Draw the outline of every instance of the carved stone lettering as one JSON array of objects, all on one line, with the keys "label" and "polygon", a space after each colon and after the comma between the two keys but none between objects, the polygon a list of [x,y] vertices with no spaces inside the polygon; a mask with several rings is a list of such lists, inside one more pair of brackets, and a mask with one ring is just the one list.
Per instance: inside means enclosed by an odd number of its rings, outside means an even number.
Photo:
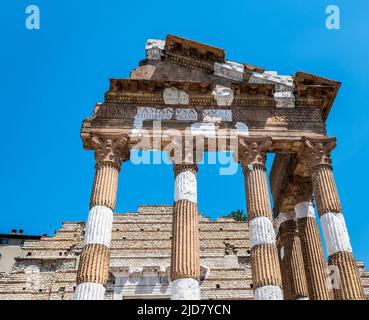
[{"label": "carved stone lettering", "polygon": [[139,120],[143,121],[148,120],[169,120],[172,118],[173,114],[174,113],[172,108],[167,108],[163,109],[151,107],[138,107],[137,109],[137,113],[135,117],[135,120]]},{"label": "carved stone lettering", "polygon": [[215,122],[215,123],[224,121],[228,122],[232,121],[232,112],[231,110],[215,109],[205,109],[203,112],[203,118],[204,122]]},{"label": "carved stone lettering", "polygon": [[198,114],[196,110],[192,108],[191,109],[187,108],[177,108],[175,112],[175,119],[181,121],[197,121],[198,117]]}]

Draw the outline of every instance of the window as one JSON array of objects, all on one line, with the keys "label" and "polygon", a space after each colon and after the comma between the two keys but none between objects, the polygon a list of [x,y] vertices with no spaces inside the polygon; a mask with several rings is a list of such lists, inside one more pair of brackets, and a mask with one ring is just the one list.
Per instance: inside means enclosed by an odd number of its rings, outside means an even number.
[{"label": "window", "polygon": [[8,245],[9,241],[9,239],[1,239],[0,242],[1,245]]}]

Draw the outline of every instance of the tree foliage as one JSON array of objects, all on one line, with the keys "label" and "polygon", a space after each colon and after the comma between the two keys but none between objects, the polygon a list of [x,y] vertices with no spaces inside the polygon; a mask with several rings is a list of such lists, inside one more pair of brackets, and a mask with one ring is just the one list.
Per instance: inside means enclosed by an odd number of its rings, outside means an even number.
[{"label": "tree foliage", "polygon": [[243,210],[238,209],[238,210],[230,212],[225,218],[232,218],[236,221],[247,221],[247,217]]}]

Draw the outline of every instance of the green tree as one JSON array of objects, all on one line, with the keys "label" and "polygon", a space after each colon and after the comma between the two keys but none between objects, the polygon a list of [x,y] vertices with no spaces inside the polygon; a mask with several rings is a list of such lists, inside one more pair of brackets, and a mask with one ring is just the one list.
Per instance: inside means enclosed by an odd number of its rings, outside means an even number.
[{"label": "green tree", "polygon": [[236,221],[247,221],[247,217],[243,210],[238,209],[238,210],[230,212],[225,218],[232,218]]}]

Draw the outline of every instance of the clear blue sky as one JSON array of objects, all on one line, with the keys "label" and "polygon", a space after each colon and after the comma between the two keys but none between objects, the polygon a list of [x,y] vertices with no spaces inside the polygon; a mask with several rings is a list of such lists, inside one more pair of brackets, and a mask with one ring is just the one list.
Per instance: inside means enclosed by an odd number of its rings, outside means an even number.
[{"label": "clear blue sky", "polygon": [[[281,74],[292,74],[300,70],[341,81],[343,85],[331,112],[328,123],[329,134],[338,137],[338,145],[333,155],[335,175],[352,241],[355,256],[369,264],[369,239],[368,188],[369,82],[368,1],[304,1],[300,0],[272,1],[164,1],[111,1],[54,0],[42,1],[5,0],[0,9],[1,127],[2,132],[0,166],[1,183],[0,188],[1,213],[0,232],[8,232],[13,228],[23,228],[27,234],[53,233],[63,221],[86,220],[94,170],[93,152],[83,151],[79,133],[82,120],[91,114],[95,102],[102,101],[110,77],[128,77],[130,72],[144,56],[145,41],[149,38],[164,39],[168,32],[226,49],[228,59],[262,66],[269,70],[276,70]],[[171,204],[173,200],[173,175],[171,166],[134,166],[128,163],[124,165],[121,173],[117,205],[117,212],[136,211],[138,204]],[[218,166],[200,166],[199,181],[199,208],[205,215],[216,217],[238,208],[245,209],[245,197],[242,173],[232,176],[218,176]],[[25,7],[31,4],[37,4],[41,11],[41,31],[30,31],[25,28]],[[341,10],[341,30],[327,30],[325,26],[325,8],[330,4],[337,4]]]}]

